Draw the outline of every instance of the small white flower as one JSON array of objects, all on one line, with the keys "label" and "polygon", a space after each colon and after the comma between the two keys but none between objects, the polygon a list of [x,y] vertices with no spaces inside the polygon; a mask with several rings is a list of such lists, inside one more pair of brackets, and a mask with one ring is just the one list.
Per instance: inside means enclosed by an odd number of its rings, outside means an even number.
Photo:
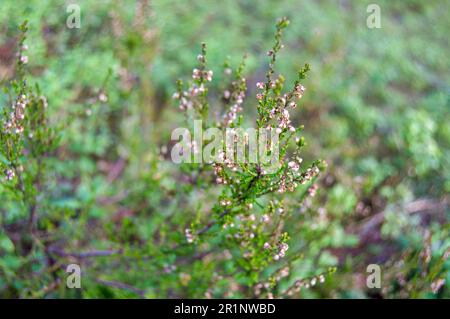
[{"label": "small white flower", "polygon": [[192,243],[194,240],[193,236],[190,229],[188,228],[186,229],[185,230],[185,236],[188,243]]},{"label": "small white flower", "polygon": [[28,56],[21,56],[20,58],[20,62],[24,64],[27,64],[28,62]]},{"label": "small white flower", "polygon": [[192,77],[194,79],[199,79],[200,77],[200,71],[198,69],[194,68],[193,70]]},{"label": "small white flower", "polygon": [[322,283],[326,280],[325,279],[324,275],[320,275],[319,278],[320,283]]},{"label": "small white flower", "polygon": [[99,101],[104,103],[108,101],[108,98],[106,94],[102,93],[101,93],[98,98],[99,100]]},{"label": "small white flower", "polygon": [[206,72],[205,75],[206,80],[210,82],[212,81],[213,71],[210,70]]},{"label": "small white flower", "polygon": [[297,162],[291,161],[288,163],[288,167],[294,171],[295,172],[297,172],[299,169],[299,164]]},{"label": "small white flower", "polygon": [[13,170],[9,169],[6,172],[6,180],[11,181],[15,176],[15,172]]}]

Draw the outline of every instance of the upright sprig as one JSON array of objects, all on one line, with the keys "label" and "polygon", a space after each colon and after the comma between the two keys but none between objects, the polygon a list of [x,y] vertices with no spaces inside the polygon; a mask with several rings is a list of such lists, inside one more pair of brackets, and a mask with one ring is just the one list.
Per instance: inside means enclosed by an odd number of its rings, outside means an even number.
[{"label": "upright sprig", "polygon": [[57,140],[56,130],[49,125],[46,109],[48,105],[46,97],[42,95],[39,86],[29,86],[27,79],[26,65],[28,64],[28,58],[25,54],[29,47],[25,43],[27,37],[28,25],[25,21],[19,28],[20,32],[16,65],[16,77],[5,89],[11,99],[9,105],[3,107],[0,131],[0,153],[3,159],[0,164],[0,168],[4,173],[4,181],[3,185],[12,195],[17,197],[29,214],[29,219],[27,231],[34,233],[37,221],[42,188],[45,180],[46,163],[45,159],[55,147]]},{"label": "upright sprig", "polygon": [[177,85],[178,89],[172,98],[179,100],[179,106],[180,110],[189,111],[187,112],[194,111],[194,117],[199,117],[206,122],[208,118],[208,113],[209,107],[207,98],[208,92],[207,83],[212,81],[213,73],[212,69],[207,71],[206,44],[202,42],[201,48],[201,52],[197,57],[198,63],[199,63],[198,67],[193,69],[192,76],[192,82],[187,90],[183,90],[183,82],[180,80],[177,81]]},{"label": "upright sprig", "polygon": [[4,160],[0,165],[4,174],[4,179],[8,182],[5,187],[10,187],[14,180],[19,179],[16,184],[20,191],[25,192],[23,183],[22,172],[23,168],[20,164],[20,159],[23,149],[25,125],[26,121],[26,109],[29,104],[29,98],[27,94],[28,89],[25,77],[25,66],[28,62],[28,58],[25,54],[28,48],[25,43],[28,29],[28,24],[26,20],[24,23],[19,26],[20,33],[18,43],[18,48],[16,63],[16,78],[11,83],[10,87],[6,87],[4,91],[8,93],[10,102],[8,106],[3,106],[2,125],[0,132],[1,150]]}]

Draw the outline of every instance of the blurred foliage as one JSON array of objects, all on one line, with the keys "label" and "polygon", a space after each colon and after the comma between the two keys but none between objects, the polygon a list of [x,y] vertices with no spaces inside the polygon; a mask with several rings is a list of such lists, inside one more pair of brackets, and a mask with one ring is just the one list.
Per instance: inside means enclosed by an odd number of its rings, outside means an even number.
[{"label": "blurred foliage", "polygon": [[[18,200],[10,197],[2,183],[0,187],[0,295],[6,297],[204,297],[208,287],[215,286],[212,296],[224,296],[225,291],[236,291],[228,297],[249,297],[243,290],[233,290],[213,272],[216,264],[207,256],[191,260],[184,259],[175,271],[167,271],[177,259],[170,244],[184,240],[183,229],[214,204],[211,200],[220,194],[218,189],[195,184],[189,172],[172,163],[160,150],[170,149],[170,131],[183,124],[183,117],[170,99],[180,75],[190,73],[201,42],[208,43],[208,62],[215,74],[212,85],[220,93],[225,59],[237,67],[244,52],[248,53],[246,73],[250,96],[255,95],[255,83],[263,78],[274,23],[278,17],[287,16],[292,20],[276,67],[289,83],[295,79],[297,70],[307,62],[313,67],[305,84],[307,91],[292,122],[305,124],[303,133],[308,144],[303,153],[306,160],[324,158],[329,165],[313,201],[296,208],[290,231],[302,235],[290,248],[306,252],[302,260],[291,265],[291,278],[306,278],[335,265],[339,269],[323,284],[302,292],[294,297],[449,297],[449,261],[442,258],[449,249],[448,229],[450,181],[450,64],[447,14],[450,8],[448,1],[376,1],[381,9],[382,29],[366,28],[368,1],[206,1],[20,0],[2,0],[0,12],[0,81],[3,86],[16,76],[15,59],[19,38],[18,27],[24,19],[29,19],[28,46],[30,88],[36,83],[48,100],[48,116],[52,127],[61,127],[59,146],[48,159],[45,196],[36,196],[44,209],[40,212],[38,227],[50,252],[37,245],[30,254],[22,241],[20,230],[29,213]],[[82,290],[70,290],[56,281],[65,279],[64,266],[71,262],[81,263],[87,270],[83,273]],[[366,268],[369,263],[379,263],[383,270],[383,286],[381,290],[368,289],[365,284]],[[81,8],[81,29],[68,29],[66,6],[77,2]],[[93,250],[121,251],[110,256],[83,258],[74,253]],[[244,113],[256,116],[256,105],[244,102]],[[447,281],[435,295],[432,286],[441,277]],[[1,94],[0,109],[9,103],[8,94]],[[224,263],[224,274],[233,274],[230,264]],[[295,206],[296,198],[292,195],[285,204]],[[129,283],[125,289],[116,283]]]}]

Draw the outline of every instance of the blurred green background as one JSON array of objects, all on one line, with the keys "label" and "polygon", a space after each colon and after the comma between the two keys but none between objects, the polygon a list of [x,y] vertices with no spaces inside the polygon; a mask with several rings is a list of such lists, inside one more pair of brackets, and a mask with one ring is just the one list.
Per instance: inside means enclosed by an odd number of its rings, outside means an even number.
[{"label": "blurred green background", "polygon": [[[208,62],[215,75],[212,85],[219,89],[223,63],[227,59],[234,65],[238,64],[244,53],[248,53],[247,78],[250,96],[254,95],[256,82],[263,79],[267,61],[266,51],[271,44],[276,19],[285,15],[291,20],[276,69],[291,81],[304,63],[310,63],[313,69],[304,84],[307,90],[294,121],[305,125],[305,133],[308,144],[306,158],[322,158],[329,164],[326,175],[322,177],[316,210],[328,213],[328,236],[324,240],[332,243],[325,256],[328,264],[341,267],[334,281],[328,286],[312,292],[306,297],[368,297],[363,276],[368,263],[388,264],[392,259],[401,260],[404,252],[420,248],[429,232],[432,239],[433,254],[440,256],[449,247],[450,139],[450,84],[449,1],[439,1],[215,1],[2,0],[0,6],[0,80],[4,83],[12,77],[17,27],[25,18],[29,20],[29,68],[34,82],[38,82],[48,98],[51,120],[64,126],[62,146],[55,162],[53,204],[65,212],[83,211],[78,227],[67,228],[73,247],[84,247],[88,241],[99,248],[113,242],[112,233],[123,239],[135,232],[143,239],[150,238],[168,216],[195,206],[195,197],[188,204],[176,199],[177,179],[174,164],[158,155],[159,149],[169,145],[171,129],[182,125],[183,118],[171,98],[177,78],[190,74],[202,41],[208,45]],[[81,29],[66,28],[68,3],[77,3],[81,9]],[[372,2],[381,7],[381,29],[366,27],[367,7]],[[4,277],[19,278],[13,253],[1,258]],[[22,217],[14,204],[3,201],[0,206],[9,212],[2,222],[10,226]],[[133,296],[93,287],[82,296]],[[102,220],[106,226],[100,230],[93,229],[86,239],[80,229],[92,224],[92,220]],[[128,270],[118,270],[110,277],[138,281]],[[7,231],[0,234],[0,249],[9,250]],[[433,298],[427,282],[416,296]],[[129,214],[141,211],[161,213],[151,219],[143,212],[131,219]],[[124,216],[128,224],[114,231],[114,224]],[[254,105],[247,101],[245,112],[255,114]],[[98,92],[106,92],[107,102],[97,101]],[[26,281],[17,279],[17,291],[23,289]],[[447,284],[440,296],[450,297]],[[386,266],[386,279],[394,267]]]}]

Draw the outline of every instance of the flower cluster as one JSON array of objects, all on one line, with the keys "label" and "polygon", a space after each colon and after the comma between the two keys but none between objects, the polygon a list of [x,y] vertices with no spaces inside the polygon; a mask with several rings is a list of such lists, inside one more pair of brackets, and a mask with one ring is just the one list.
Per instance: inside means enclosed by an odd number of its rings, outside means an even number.
[{"label": "flower cluster", "polygon": [[305,172],[299,172],[300,163],[303,161],[298,157],[297,161],[292,161],[288,162],[287,169],[285,170],[285,174],[281,176],[280,181],[272,184],[272,188],[278,187],[278,193],[285,193],[286,191],[293,192],[299,185],[303,185],[310,181],[320,173],[320,169],[315,165],[311,167],[307,168]]},{"label": "flower cluster", "polygon": [[279,260],[281,258],[285,257],[285,255],[288,249],[289,249],[289,245],[286,243],[280,243],[278,246],[278,251],[273,257],[274,260]]},{"label": "flower cluster", "polygon": [[242,103],[244,102],[245,96],[246,80],[242,77],[232,83],[232,87],[236,89],[231,91],[227,90],[224,91],[224,98],[230,102],[231,104],[227,112],[223,116],[224,121],[224,125],[229,127],[235,122],[237,118],[237,114],[242,111]]},{"label": "flower cluster", "polygon": [[204,79],[210,82],[212,81],[213,71],[209,70],[205,71],[200,70],[196,68],[193,69],[192,78],[195,80],[199,80]]},{"label": "flower cluster", "polygon": [[27,98],[25,94],[21,94],[12,106],[12,110],[9,115],[9,119],[4,123],[4,129],[5,133],[9,134],[13,133],[14,134],[21,134],[24,130],[23,121],[25,118],[25,110],[28,103]]},{"label": "flower cluster", "polygon": [[446,282],[445,278],[440,278],[431,283],[431,289],[434,294],[437,294],[438,292],[445,283]]},{"label": "flower cluster", "polygon": [[14,170],[10,169],[7,169],[5,173],[6,176],[5,177],[7,181],[10,181],[14,179],[15,175],[15,174]]},{"label": "flower cluster", "polygon": [[337,268],[333,267],[330,267],[326,272],[307,278],[300,279],[295,281],[293,285],[288,288],[283,294],[289,297],[293,296],[295,293],[299,293],[302,288],[308,289],[314,287],[318,283],[324,283],[326,279],[326,276],[331,274],[335,272]]},{"label": "flower cluster", "polygon": [[[276,132],[280,134],[287,129],[291,132],[295,132],[296,128],[291,124],[290,114],[288,108],[295,109],[297,106],[297,102],[293,100],[293,97],[300,99],[303,94],[297,93],[297,89],[295,89],[294,93],[290,92],[276,98],[273,104],[273,106],[270,110],[268,116],[269,120],[276,119]],[[259,82],[257,84],[257,88],[264,91],[260,93],[257,93],[256,97],[262,105],[264,103],[262,102],[266,97],[269,92],[265,90],[266,86],[263,83]],[[275,82],[271,81],[267,84],[267,87],[273,89],[278,87],[282,87],[283,83],[283,78],[278,78]],[[267,127],[268,129],[272,129],[272,125],[268,124]],[[302,92],[304,92],[304,88],[302,85],[298,85],[302,88]]]},{"label": "flower cluster", "polygon": [[309,196],[314,197],[316,194],[318,187],[316,184],[313,184],[308,190],[308,192]]},{"label": "flower cluster", "polygon": [[271,277],[269,281],[256,284],[254,287],[254,292],[255,296],[260,297],[263,293],[263,289],[266,293],[266,297],[269,299],[273,299],[274,297],[273,293],[271,292],[271,288],[272,288],[279,282],[284,278],[288,278],[290,274],[290,270],[288,266],[286,266],[276,271]]},{"label": "flower cluster", "polygon": [[206,99],[207,90],[206,85],[207,82],[211,82],[213,77],[213,70],[206,70],[206,46],[204,43],[202,46],[202,53],[198,55],[197,59],[200,64],[199,68],[194,68],[192,72],[192,82],[186,91],[182,89],[183,85],[182,81],[178,81],[178,90],[173,96],[174,99],[179,101],[179,108],[182,110],[189,110],[193,109],[202,114],[206,114],[208,107]]},{"label": "flower cluster", "polygon": [[194,69],[192,77],[201,83],[192,83],[190,87],[186,91],[178,92],[174,93],[173,98],[179,101],[179,106],[180,110],[189,110],[199,105],[200,102],[195,99],[205,93],[205,87],[203,79],[210,81],[212,80],[212,71],[208,71],[205,73],[200,72],[198,69]]},{"label": "flower cluster", "polygon": [[194,239],[194,237],[192,233],[192,230],[188,228],[185,229],[185,233],[186,241],[189,243],[193,243]]},{"label": "flower cluster", "polygon": [[293,92],[294,96],[298,99],[301,99],[303,96],[305,90],[306,90],[304,86],[299,83],[295,86],[294,94]]},{"label": "flower cluster", "polygon": [[175,270],[176,272],[177,266],[172,264],[170,265],[164,265],[163,269],[164,273],[169,274],[174,272]]},{"label": "flower cluster", "polygon": [[27,64],[28,62],[28,56],[24,55],[24,52],[28,50],[28,46],[26,44],[22,44],[18,53],[17,54],[19,63],[22,64]]}]

